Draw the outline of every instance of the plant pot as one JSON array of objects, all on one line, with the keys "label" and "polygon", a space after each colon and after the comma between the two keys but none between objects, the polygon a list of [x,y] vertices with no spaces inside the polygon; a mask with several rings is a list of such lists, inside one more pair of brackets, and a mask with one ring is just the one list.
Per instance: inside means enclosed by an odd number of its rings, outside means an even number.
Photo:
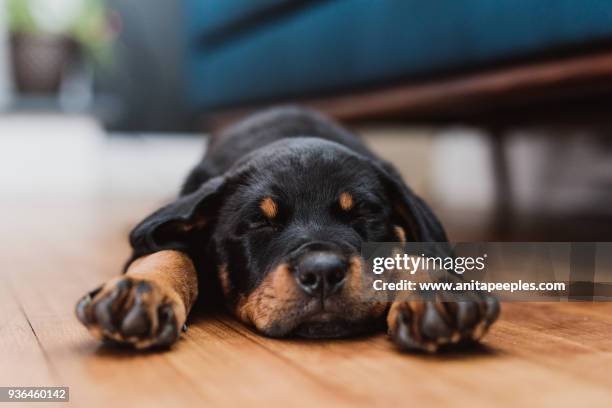
[{"label": "plant pot", "polygon": [[37,94],[54,94],[58,92],[65,72],[76,56],[77,46],[72,40],[66,37],[47,34],[12,33],[11,38],[11,51],[14,81],[17,89],[20,93]]}]

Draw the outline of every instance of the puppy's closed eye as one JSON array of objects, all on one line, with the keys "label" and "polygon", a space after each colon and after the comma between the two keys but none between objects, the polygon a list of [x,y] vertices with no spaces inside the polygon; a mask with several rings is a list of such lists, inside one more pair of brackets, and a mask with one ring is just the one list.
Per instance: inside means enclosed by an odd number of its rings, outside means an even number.
[{"label": "puppy's closed eye", "polygon": [[278,229],[278,225],[269,219],[262,217],[261,218],[257,218],[252,220],[247,223],[247,229],[250,230],[258,230],[269,229],[274,230]]},{"label": "puppy's closed eye", "polygon": [[381,204],[374,202],[367,201],[363,201],[359,203],[357,210],[358,214],[364,216],[377,217],[386,215],[385,214],[384,208]]},{"label": "puppy's closed eye", "polygon": [[262,214],[258,212],[255,212],[251,214],[245,214],[242,219],[242,221],[238,223],[235,231],[239,235],[249,232],[273,232],[279,230],[279,225],[278,220],[273,220],[266,217]]},{"label": "puppy's closed eye", "polygon": [[338,220],[351,228],[359,234],[364,239],[368,239],[368,228],[376,228],[376,224],[381,226],[385,224],[386,213],[384,207],[380,204],[373,201],[358,197],[352,197],[352,200],[350,209],[343,209],[340,202],[332,203],[331,211],[334,217]]},{"label": "puppy's closed eye", "polygon": [[372,201],[355,199],[351,195],[350,202],[350,207],[346,197],[340,199],[338,203],[333,203],[331,208],[334,215],[345,222],[351,222],[365,218],[377,218],[385,215],[383,206]]}]

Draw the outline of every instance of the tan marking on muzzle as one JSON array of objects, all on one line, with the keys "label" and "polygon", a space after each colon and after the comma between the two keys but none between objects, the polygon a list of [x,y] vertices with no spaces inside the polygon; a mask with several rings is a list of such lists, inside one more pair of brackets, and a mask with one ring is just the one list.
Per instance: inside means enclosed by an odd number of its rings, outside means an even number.
[{"label": "tan marking on muzzle", "polygon": [[371,288],[366,282],[364,274],[365,265],[361,256],[355,255],[350,258],[349,264],[348,275],[344,294],[346,302],[352,304],[352,313],[373,318],[381,317],[386,311],[388,306],[386,301],[382,301],[376,298],[371,292]]},{"label": "tan marking on muzzle", "polygon": [[271,325],[274,319],[282,318],[284,312],[289,309],[291,302],[298,297],[298,289],[294,278],[287,264],[281,264],[268,274],[255,290],[248,295],[240,298],[236,306],[235,312],[238,318],[244,322],[254,325],[259,330],[264,330]]},{"label": "tan marking on muzzle", "polygon": [[349,296],[355,298],[361,297],[361,293],[363,288],[362,276],[363,266],[363,261],[360,256],[352,256],[349,262],[348,275],[346,285],[346,290]]},{"label": "tan marking on muzzle", "polygon": [[405,243],[406,241],[406,235],[405,231],[401,226],[397,225],[394,226],[394,231],[399,241],[400,242]]}]

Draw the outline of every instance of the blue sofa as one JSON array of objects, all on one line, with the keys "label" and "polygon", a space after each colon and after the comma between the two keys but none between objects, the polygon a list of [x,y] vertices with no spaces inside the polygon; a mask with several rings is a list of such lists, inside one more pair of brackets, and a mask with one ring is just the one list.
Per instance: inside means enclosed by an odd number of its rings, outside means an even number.
[{"label": "blue sofa", "polygon": [[184,4],[186,45],[184,86],[189,107],[194,113],[302,96],[322,95],[425,77],[443,76],[458,70],[467,70],[550,51],[606,42],[612,39],[612,0],[284,0],[186,0]]}]

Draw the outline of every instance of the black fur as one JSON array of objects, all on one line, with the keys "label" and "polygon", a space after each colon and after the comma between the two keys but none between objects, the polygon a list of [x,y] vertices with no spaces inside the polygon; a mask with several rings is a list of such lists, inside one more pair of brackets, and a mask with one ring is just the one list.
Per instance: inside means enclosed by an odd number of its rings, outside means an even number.
[{"label": "black fur", "polygon": [[[361,243],[367,241],[396,241],[395,226],[400,225],[405,231],[409,241],[446,242],[446,236],[440,224],[427,205],[408,188],[392,165],[375,156],[358,137],[317,113],[300,108],[284,107],[257,114],[228,129],[214,140],[203,159],[187,177],[178,199],[148,217],[133,230],[130,237],[134,258],[163,249],[178,249],[190,255],[197,267],[203,292],[220,290],[216,278],[219,265],[226,265],[231,284],[231,293],[226,301],[233,305],[239,297],[252,293],[271,271],[282,262],[290,264],[303,248],[319,243],[336,252],[345,259],[360,252]],[[259,205],[263,197],[272,197],[278,204],[278,215],[271,220],[262,215]],[[346,212],[338,207],[338,194],[348,190],[354,198],[354,208]],[[294,326],[266,328],[267,335],[286,335]],[[346,316],[347,321],[358,326],[357,317]],[[299,319],[299,313],[293,311],[293,319]]]}]

